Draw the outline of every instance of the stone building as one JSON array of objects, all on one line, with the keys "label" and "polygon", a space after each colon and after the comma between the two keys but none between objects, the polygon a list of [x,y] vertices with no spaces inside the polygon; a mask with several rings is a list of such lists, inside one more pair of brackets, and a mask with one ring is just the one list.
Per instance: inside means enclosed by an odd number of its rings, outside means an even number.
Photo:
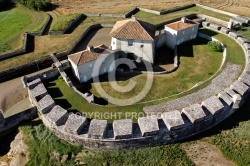
[{"label": "stone building", "polygon": [[[94,77],[107,73],[114,70],[115,68],[115,53],[105,45],[100,45],[102,46],[95,47],[91,46],[87,48],[88,49],[83,51],[69,55],[68,54],[68,59],[72,67],[73,72],[75,76],[79,81],[80,83],[85,82],[86,82]],[[93,70],[97,62],[100,66],[97,70]]]},{"label": "stone building", "polygon": [[188,41],[196,38],[198,33],[199,25],[199,24],[193,21],[186,19],[188,18],[183,17],[181,20],[176,22],[165,25],[165,37],[166,45],[171,48],[173,49],[176,46]]},{"label": "stone building", "polygon": [[126,53],[127,57],[127,58],[134,59],[140,61],[146,61],[154,64],[155,43],[154,40],[155,35],[155,31],[156,29],[154,25],[141,21],[136,19],[134,15],[132,18],[127,20],[117,21],[112,30],[110,33],[110,35],[112,38],[111,44],[112,50],[120,50]]}]

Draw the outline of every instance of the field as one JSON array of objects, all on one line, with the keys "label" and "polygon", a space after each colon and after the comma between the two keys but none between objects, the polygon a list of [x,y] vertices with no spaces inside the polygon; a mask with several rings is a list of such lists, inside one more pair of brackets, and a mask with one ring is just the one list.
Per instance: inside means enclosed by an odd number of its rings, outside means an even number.
[{"label": "field", "polygon": [[24,32],[26,32],[39,31],[47,19],[47,17],[46,13],[42,12],[38,12],[32,11],[20,6],[17,6],[10,10],[0,12],[0,53],[2,53],[11,50],[15,50],[22,47],[23,43],[23,36]]},{"label": "field", "polygon": [[124,13],[128,11],[137,6],[151,9],[160,11],[166,9],[172,8],[174,7],[192,3],[197,3],[215,8],[238,14],[241,15],[250,16],[250,7],[249,0],[225,0],[227,1],[217,0],[180,0],[176,1],[172,0],[156,0],[152,1],[148,0],[140,0],[136,1],[130,0],[125,0],[121,2],[120,0],[79,0],[70,3],[66,0],[52,0],[55,4],[59,6],[57,10],[60,14],[75,13],[83,12],[98,13]]}]

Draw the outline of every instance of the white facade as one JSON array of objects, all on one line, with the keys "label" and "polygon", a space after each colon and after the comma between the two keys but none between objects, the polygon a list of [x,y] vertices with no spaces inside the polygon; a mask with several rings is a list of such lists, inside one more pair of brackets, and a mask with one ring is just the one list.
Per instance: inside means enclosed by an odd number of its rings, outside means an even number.
[{"label": "white facade", "polygon": [[[73,72],[75,76],[79,81],[81,83],[86,82],[93,78],[94,77],[110,72],[115,70],[115,55],[114,53],[110,53],[112,54],[102,56],[99,58],[95,60],[85,63],[79,65],[77,66],[69,57],[69,60],[71,64]],[[97,61],[100,62],[101,66],[100,64],[99,72],[93,72],[95,68],[95,65]]]},{"label": "white facade", "polygon": [[131,53],[135,55],[135,57],[137,57],[144,61],[151,62],[149,63],[154,63],[154,56],[155,48],[155,44],[153,40],[144,40],[126,39],[121,39],[113,38],[112,36],[111,47],[112,45],[112,50],[121,50],[125,52],[126,53]]},{"label": "white facade", "polygon": [[183,43],[196,38],[198,33],[199,26],[198,24],[181,30],[176,30],[171,28],[167,26],[165,26],[166,43],[167,46],[173,49],[176,45],[179,45]]}]

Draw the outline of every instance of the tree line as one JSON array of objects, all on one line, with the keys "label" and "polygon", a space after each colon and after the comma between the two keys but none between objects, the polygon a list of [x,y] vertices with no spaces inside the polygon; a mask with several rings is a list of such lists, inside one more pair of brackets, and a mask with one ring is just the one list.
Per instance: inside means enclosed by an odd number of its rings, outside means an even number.
[{"label": "tree line", "polygon": [[11,6],[13,6],[13,4],[17,3],[22,5],[30,9],[37,10],[37,11],[48,10],[52,7],[51,0],[0,0],[0,9],[9,8]]}]

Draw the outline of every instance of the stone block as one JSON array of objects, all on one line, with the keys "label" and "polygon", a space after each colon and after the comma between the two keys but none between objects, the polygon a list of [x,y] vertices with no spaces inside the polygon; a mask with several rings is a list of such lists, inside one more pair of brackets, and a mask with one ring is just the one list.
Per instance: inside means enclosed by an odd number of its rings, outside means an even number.
[{"label": "stone block", "polygon": [[220,100],[215,96],[213,96],[209,98],[203,101],[202,101],[201,105],[207,108],[210,113],[214,115],[215,114],[221,111],[224,107]]},{"label": "stone block", "polygon": [[59,126],[65,124],[66,121],[68,117],[68,112],[64,109],[61,107],[57,105],[55,106],[54,106],[52,110],[44,116],[52,123],[53,123],[53,125]]},{"label": "stone block", "polygon": [[205,21],[203,22],[202,23],[203,28],[204,27],[208,27],[210,24],[210,23]]},{"label": "stone block", "polygon": [[232,90],[233,89],[228,88],[227,87],[224,91],[232,97],[237,94],[237,93]]},{"label": "stone block", "polygon": [[233,103],[233,108],[236,109],[240,108],[241,98],[242,97],[238,94],[237,94],[233,96],[233,100],[234,104]]},{"label": "stone block", "polygon": [[224,27],[221,27],[220,31],[225,34],[227,34],[231,31],[230,30]]},{"label": "stone block", "polygon": [[122,120],[115,120],[113,123],[114,138],[117,139],[124,139],[131,138],[133,133],[133,123],[131,119],[126,119]]},{"label": "stone block", "polygon": [[72,134],[79,135],[82,131],[85,126],[86,126],[87,122],[87,121],[86,117],[74,114],[70,114],[66,122],[64,127],[64,131]]},{"label": "stone block", "polygon": [[237,39],[235,38],[242,36],[234,32],[230,32],[229,31],[228,36],[234,39]]},{"label": "stone block", "polygon": [[248,85],[249,87],[250,85],[250,74],[249,74],[245,72],[239,77],[239,79],[240,81]]},{"label": "stone block", "polygon": [[216,24],[210,23],[209,27],[214,30],[220,30],[221,26],[220,26]]},{"label": "stone block", "polygon": [[93,119],[90,124],[89,130],[88,132],[88,136],[89,138],[98,139],[103,139],[106,133],[107,129],[107,120],[101,120]]},{"label": "stone block", "polygon": [[41,82],[40,84],[39,84],[32,89],[30,91],[31,95],[38,101],[46,95],[48,94],[47,90]]},{"label": "stone block", "polygon": [[41,79],[39,78],[36,79],[31,82],[27,83],[28,88],[31,89],[35,88],[35,87],[41,83]]},{"label": "stone block", "polygon": [[228,103],[226,104],[230,106],[233,102],[232,98],[230,98],[232,97],[228,95],[230,94],[228,94],[224,91],[218,94],[219,99],[220,98],[226,103]]},{"label": "stone block", "polygon": [[142,135],[142,136],[146,136],[158,134],[159,130],[159,126],[157,116],[153,115],[153,116],[142,117],[138,119],[138,124],[140,128]]},{"label": "stone block", "polygon": [[194,123],[198,122],[204,119],[206,115],[202,108],[200,104],[196,104],[192,105],[188,107],[186,107],[182,109],[182,113],[186,115],[191,122]]},{"label": "stone block", "polygon": [[242,45],[245,43],[249,43],[250,41],[247,39],[243,37],[238,37],[237,39],[238,43],[240,43]]},{"label": "stone block", "polygon": [[39,111],[43,114],[45,114],[49,112],[55,105],[55,103],[53,99],[52,99],[50,95],[47,95],[41,99],[37,104],[38,104],[37,107]]},{"label": "stone block", "polygon": [[250,74],[250,63],[247,63],[244,71],[248,74]]},{"label": "stone block", "polygon": [[174,111],[166,112],[161,115],[161,117],[168,129],[170,131],[174,129],[178,129],[179,128],[183,125],[184,125],[184,122],[180,112],[177,110]]},{"label": "stone block", "polygon": [[245,51],[250,50],[250,43],[244,43],[244,48],[247,50]]},{"label": "stone block", "polygon": [[235,81],[235,82],[231,84],[230,88],[234,90],[239,93],[239,94],[243,96],[248,90],[249,87],[242,82],[238,80]]}]

